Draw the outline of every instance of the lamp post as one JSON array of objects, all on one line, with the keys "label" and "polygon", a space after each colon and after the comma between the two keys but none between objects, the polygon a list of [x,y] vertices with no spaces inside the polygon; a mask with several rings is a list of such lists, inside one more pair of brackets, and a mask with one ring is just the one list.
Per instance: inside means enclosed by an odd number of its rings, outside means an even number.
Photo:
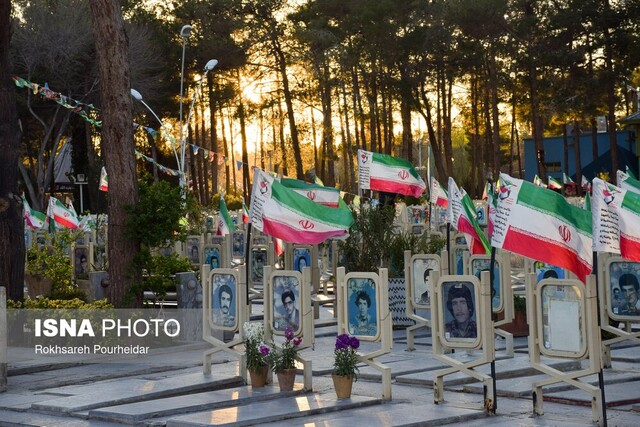
[{"label": "lamp post", "polygon": [[186,181],[184,171],[184,154],[183,156],[184,149],[182,112],[183,112],[183,98],[184,76],[184,66],[185,60],[186,40],[190,37],[192,26],[190,25],[185,25],[181,28],[180,35],[183,39],[182,50],[181,68],[180,89],[179,112],[179,141],[181,149],[181,156],[178,162],[178,166],[180,173],[180,187],[184,189]]},{"label": "lamp post", "polygon": [[[174,139],[170,134],[165,128],[164,123],[160,119],[155,112],[143,99],[142,95],[135,89],[131,88],[130,92],[133,98],[140,102],[147,108],[160,124],[161,128],[165,133],[169,139],[174,153],[179,171],[182,176],[180,168],[180,160],[175,146]],[[182,177],[180,181],[182,183]]]},{"label": "lamp post", "polygon": [[[209,71],[213,70],[218,63],[217,59],[211,59],[206,63],[204,68],[202,77],[198,85],[195,93],[191,102],[188,114],[185,123],[189,124],[195,102],[198,97],[204,82],[206,75]],[[180,160],[179,167],[182,173],[181,178],[181,183],[183,186],[186,179],[185,163],[186,149],[186,141],[187,135],[185,134],[183,138],[182,130],[183,126],[181,121],[180,130]]]}]

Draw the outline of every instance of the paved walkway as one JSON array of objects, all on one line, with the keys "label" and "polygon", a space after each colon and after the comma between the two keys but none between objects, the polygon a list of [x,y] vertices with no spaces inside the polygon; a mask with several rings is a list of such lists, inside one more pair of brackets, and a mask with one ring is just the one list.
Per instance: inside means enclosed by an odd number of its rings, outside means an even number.
[{"label": "paved walkway", "polygon": [[[483,410],[482,385],[461,375],[445,376],[445,403],[433,404],[433,377],[443,365],[431,356],[430,336],[417,337],[415,351],[407,352],[405,330],[394,330],[393,352],[378,359],[392,368],[393,385],[391,401],[383,401],[380,375],[369,367],[362,367],[360,378],[354,385],[353,399],[336,401],[330,376],[336,326],[317,329],[316,347],[303,352],[313,363],[313,392],[302,391],[302,376],[298,375],[299,384],[292,392],[280,393],[274,385],[259,390],[244,386],[238,374],[238,362],[229,354],[215,354],[211,375],[202,374],[202,357],[206,344],[194,343],[155,352],[144,358],[101,360],[77,364],[68,358],[43,363],[28,352],[34,349],[10,348],[8,391],[0,394],[0,426],[107,426],[136,425],[177,427],[210,425],[327,426],[408,426],[453,425],[476,426],[571,426],[592,425],[590,403],[585,392],[560,385],[545,388],[544,416],[532,417],[531,383],[545,377],[529,368],[526,339],[516,339],[516,357],[508,359],[501,348],[503,340],[497,339],[497,415],[488,417]],[[640,426],[640,346],[615,348],[613,352],[613,368],[605,370],[608,426]],[[563,370],[577,368],[577,362],[549,359],[549,363]],[[474,353],[460,352],[456,357],[473,358]],[[487,372],[488,365],[478,369]]]}]

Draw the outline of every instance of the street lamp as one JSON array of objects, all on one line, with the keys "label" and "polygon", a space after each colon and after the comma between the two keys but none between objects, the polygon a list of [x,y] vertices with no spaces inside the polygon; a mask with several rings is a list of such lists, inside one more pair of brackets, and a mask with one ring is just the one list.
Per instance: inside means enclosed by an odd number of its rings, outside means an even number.
[{"label": "street lamp", "polygon": [[[164,123],[160,119],[153,109],[144,101],[142,95],[135,89],[131,88],[130,92],[133,98],[140,102],[147,108],[160,124],[161,128],[167,136],[169,140],[174,153],[179,171],[182,176],[182,170],[180,168],[180,162],[179,158],[178,153],[175,146],[174,139],[165,128]],[[182,177],[181,177],[179,182],[182,182]]]},{"label": "street lamp", "polygon": [[190,37],[192,26],[188,25],[184,25],[179,33],[183,40],[182,51],[181,69],[180,88],[179,117],[179,123],[180,127],[179,134],[179,139],[181,146],[181,158],[182,162],[179,161],[178,167],[181,173],[180,176],[180,187],[184,188],[185,184],[184,165],[184,153],[183,126],[182,114],[183,108],[183,97],[184,75],[185,52],[187,39]]},{"label": "street lamp", "polygon": [[[210,59],[205,65],[202,76],[198,85],[195,93],[191,102],[188,114],[186,119],[186,123],[189,124],[195,102],[198,97],[204,82],[206,75],[209,71],[213,70],[218,63],[217,59]],[[186,139],[187,135],[183,135],[182,130],[183,126],[181,121],[180,130],[180,165],[179,167],[182,172],[181,179],[186,180],[185,164],[186,146]],[[182,185],[184,185],[184,181],[181,181]]]}]

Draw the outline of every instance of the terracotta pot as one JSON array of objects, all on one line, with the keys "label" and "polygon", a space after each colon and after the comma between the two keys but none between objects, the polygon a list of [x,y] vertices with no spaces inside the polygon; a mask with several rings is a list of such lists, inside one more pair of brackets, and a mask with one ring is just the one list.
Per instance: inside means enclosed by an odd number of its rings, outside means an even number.
[{"label": "terracotta pot", "polygon": [[268,380],[269,366],[264,366],[255,370],[251,369],[249,370],[251,385],[253,388],[264,387]]},{"label": "terracotta pot", "polygon": [[353,382],[353,377],[340,375],[332,374],[332,377],[335,391],[338,399],[346,399],[351,397],[352,388]]},{"label": "terracotta pot", "polygon": [[293,390],[294,382],[295,384],[296,368],[286,369],[277,373],[278,380],[280,391],[288,391]]}]

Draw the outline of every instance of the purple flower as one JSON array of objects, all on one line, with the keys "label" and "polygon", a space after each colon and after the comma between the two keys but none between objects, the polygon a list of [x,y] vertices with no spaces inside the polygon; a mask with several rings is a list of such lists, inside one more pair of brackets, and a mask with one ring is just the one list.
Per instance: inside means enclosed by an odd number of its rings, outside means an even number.
[{"label": "purple flower", "polygon": [[293,339],[294,335],[293,331],[291,327],[287,326],[285,329],[284,334],[285,338],[289,341]]},{"label": "purple flower", "polygon": [[294,346],[299,346],[301,344],[302,340],[302,338],[298,337],[297,337],[293,339],[293,342]]},{"label": "purple flower", "polygon": [[349,345],[354,349],[358,349],[360,345],[360,341],[354,336],[350,338],[350,343]]},{"label": "purple flower", "polygon": [[259,348],[260,353],[264,356],[265,356],[269,355],[270,351],[270,349],[269,347],[265,345],[261,345]]}]

